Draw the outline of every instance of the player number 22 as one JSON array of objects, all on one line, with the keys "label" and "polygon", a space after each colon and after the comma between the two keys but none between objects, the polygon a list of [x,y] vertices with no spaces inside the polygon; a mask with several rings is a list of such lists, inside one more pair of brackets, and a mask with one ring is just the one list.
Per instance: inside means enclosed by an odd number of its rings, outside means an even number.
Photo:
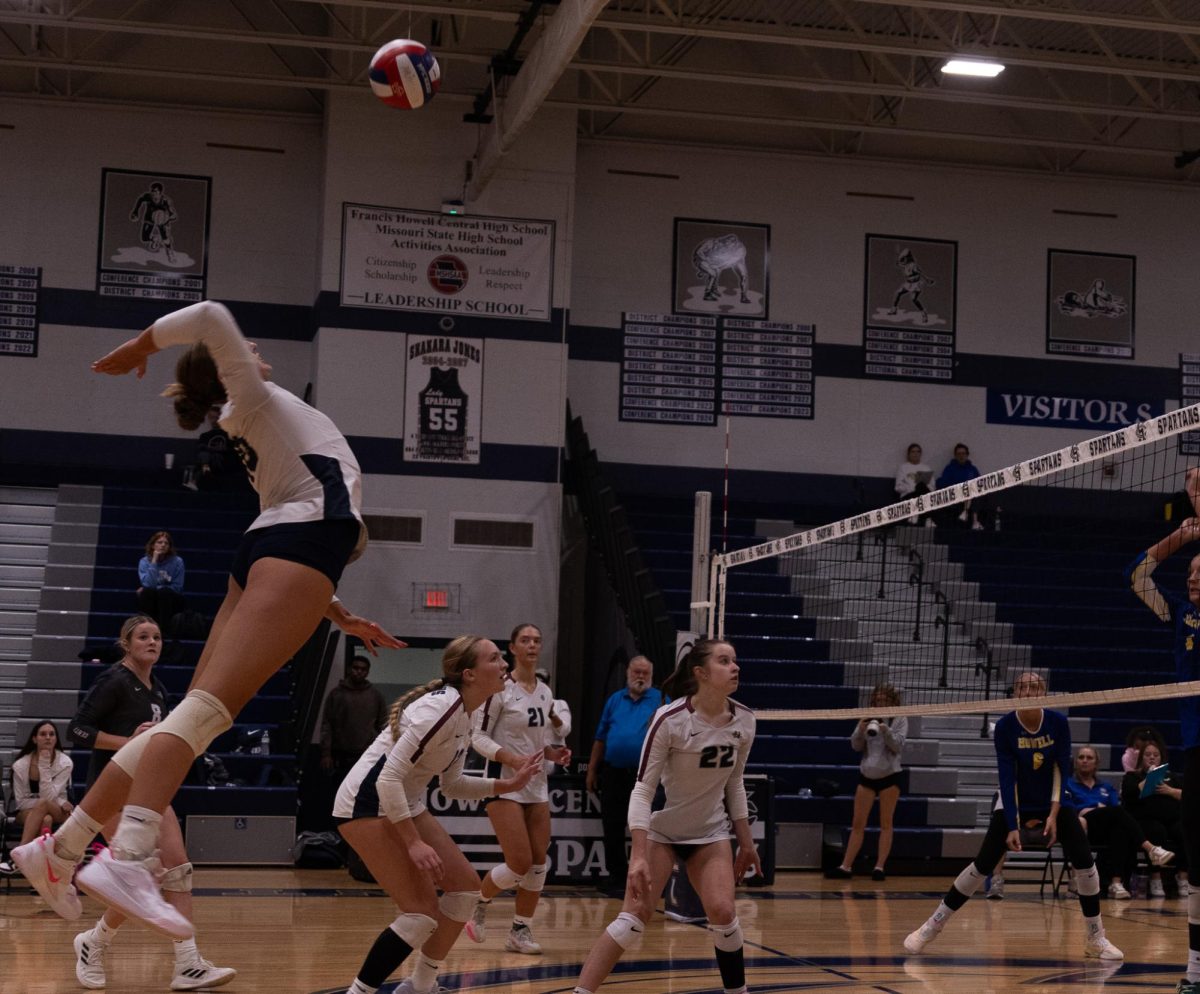
[{"label": "player number 22", "polygon": [[727,768],[733,766],[734,747],[730,745],[721,745],[719,746],[707,746],[702,749],[699,764],[700,768]]}]

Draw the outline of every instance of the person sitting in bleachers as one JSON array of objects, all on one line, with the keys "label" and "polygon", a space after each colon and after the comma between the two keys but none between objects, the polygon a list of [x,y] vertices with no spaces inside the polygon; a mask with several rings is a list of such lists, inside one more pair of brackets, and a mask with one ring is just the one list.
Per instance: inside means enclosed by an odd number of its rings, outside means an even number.
[{"label": "person sitting in bleachers", "polygon": [[[900,499],[908,499],[929,493],[933,475],[931,468],[922,461],[922,449],[919,444],[913,443],[908,446],[905,460],[898,468],[894,484],[894,489]],[[916,524],[921,516],[915,515],[909,518],[909,523]],[[927,516],[925,522],[928,527],[933,527],[933,519]]]},{"label": "person sitting in bleachers", "polygon": [[1097,856],[1101,885],[1112,899],[1127,900],[1132,896],[1128,885],[1135,867],[1138,849],[1144,850],[1153,866],[1165,866],[1173,860],[1174,853],[1149,841],[1140,825],[1120,803],[1120,794],[1114,786],[1097,778],[1098,757],[1094,747],[1083,745],[1076,751],[1073,774],[1067,781],[1067,796],[1064,802],[1075,809],[1086,829],[1089,843],[1094,847],[1104,847]]},{"label": "person sitting in bleachers", "polygon": [[[1179,896],[1186,897],[1190,891],[1186,875],[1187,865],[1182,822],[1181,779],[1170,772],[1143,797],[1142,793],[1149,772],[1167,763],[1166,749],[1148,740],[1140,750],[1137,769],[1124,775],[1121,788],[1122,802],[1150,840],[1157,844],[1167,846],[1176,853],[1177,881]],[[1161,874],[1156,874],[1150,879],[1149,897],[1165,897],[1165,891]]]},{"label": "person sitting in bleachers", "polygon": [[157,622],[161,629],[166,629],[169,620],[184,608],[185,602],[182,594],[184,582],[185,568],[183,559],[176,553],[170,533],[166,531],[157,531],[149,539],[145,548],[145,554],[138,563],[139,585],[137,589],[137,602],[140,610]]},{"label": "person sitting in bleachers", "polygon": [[1134,727],[1129,733],[1126,740],[1126,747],[1122,757],[1122,768],[1126,773],[1136,771],[1138,768],[1139,754],[1145,742],[1154,742],[1159,748],[1160,752],[1165,752],[1165,740],[1159,731],[1152,726],[1144,725]]},{"label": "person sitting in bleachers", "polygon": [[74,762],[63,750],[56,726],[50,720],[43,720],[34,725],[25,744],[14,761],[11,768],[13,795],[16,806],[16,820],[22,827],[21,845],[29,842],[43,831],[62,823],[68,816],[73,806],[68,798]]}]

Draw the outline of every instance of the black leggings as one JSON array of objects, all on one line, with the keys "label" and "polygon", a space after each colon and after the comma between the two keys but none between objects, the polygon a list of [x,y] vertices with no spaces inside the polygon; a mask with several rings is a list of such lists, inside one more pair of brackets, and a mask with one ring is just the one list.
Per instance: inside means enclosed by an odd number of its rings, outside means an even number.
[{"label": "black leggings", "polygon": [[[1072,809],[1060,808],[1056,823],[1057,838],[1066,858],[1076,870],[1088,870],[1095,864],[1087,837],[1076,813]],[[991,874],[997,863],[1007,851],[1007,839],[1009,832],[1004,810],[995,810],[979,853],[974,862],[979,873],[985,876]]]},{"label": "black leggings", "polygon": [[1084,816],[1087,824],[1087,835],[1091,844],[1106,847],[1098,857],[1101,885],[1106,887],[1114,877],[1121,879],[1127,886],[1136,867],[1137,853],[1147,836],[1136,820],[1122,807],[1105,806],[1092,809]]},{"label": "black leggings", "polygon": [[1183,839],[1188,866],[1200,867],[1200,747],[1192,747],[1185,752],[1185,775],[1181,797]]}]

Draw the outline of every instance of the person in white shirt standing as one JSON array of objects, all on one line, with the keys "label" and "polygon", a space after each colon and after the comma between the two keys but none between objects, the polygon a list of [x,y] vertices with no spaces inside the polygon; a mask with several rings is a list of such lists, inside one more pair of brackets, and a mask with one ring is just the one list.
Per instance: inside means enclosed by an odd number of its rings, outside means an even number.
[{"label": "person in white shirt standing", "polygon": [[[735,887],[751,869],[761,874],[761,863],[751,836],[743,774],[755,732],[755,713],[730,697],[737,690],[739,670],[733,646],[725,641],[703,639],[690,648],[662,688],[665,695],[676,699],[657,710],[643,745],[637,780],[629,805],[628,821],[633,843],[622,911],[593,945],[583,968],[574,994],[593,994],[627,951],[636,950],[677,858],[684,862],[707,916],[725,994],[746,994],[742,931],[734,906]],[[660,782],[666,795],[663,808],[652,812],[652,803]],[[731,848],[730,837],[737,841],[736,856]]]},{"label": "person in white shirt standing", "polygon": [[[487,811],[505,860],[491,869],[482,882],[480,900],[466,928],[468,937],[477,943],[484,942],[488,903],[502,891],[516,888],[515,914],[504,949],[534,956],[543,951],[532,935],[531,924],[549,868],[547,857],[550,839],[549,785],[543,768],[521,791],[497,796],[488,802]],[[537,754],[557,764],[570,762],[570,749],[553,743],[561,740],[555,726],[554,702],[550,688],[535,675],[543,640],[542,632],[535,624],[519,624],[512,632],[509,648],[515,663],[503,690],[484,705],[479,730],[472,741],[476,751],[501,763],[507,776],[521,758]]]}]

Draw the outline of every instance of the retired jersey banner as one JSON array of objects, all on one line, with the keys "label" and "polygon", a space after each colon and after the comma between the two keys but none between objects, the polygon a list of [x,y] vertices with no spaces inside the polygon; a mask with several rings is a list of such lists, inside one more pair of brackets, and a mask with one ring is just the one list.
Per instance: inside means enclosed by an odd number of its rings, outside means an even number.
[{"label": "retired jersey banner", "polygon": [[462,216],[423,211],[343,203],[340,303],[344,306],[432,312],[525,320],[550,321],[554,254],[554,221]]},{"label": "retired jersey banner", "polygon": [[404,460],[411,462],[478,464],[480,459],[483,341],[438,335],[408,335],[406,349],[406,393],[404,439]]}]

